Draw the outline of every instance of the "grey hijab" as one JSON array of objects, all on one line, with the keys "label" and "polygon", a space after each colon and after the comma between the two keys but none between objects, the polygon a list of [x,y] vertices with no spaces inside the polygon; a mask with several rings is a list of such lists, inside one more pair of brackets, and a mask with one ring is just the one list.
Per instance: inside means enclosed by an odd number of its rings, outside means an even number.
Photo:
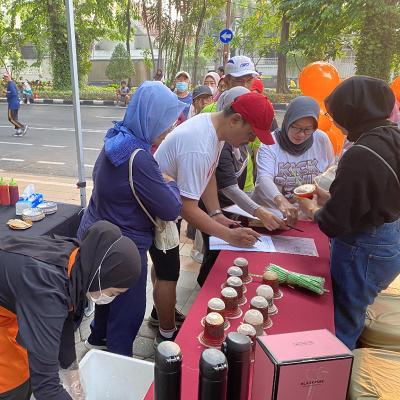
[{"label": "grey hijab", "polygon": [[298,145],[292,143],[288,136],[288,131],[291,124],[297,120],[304,117],[313,117],[316,121],[317,126],[320,111],[320,107],[317,101],[310,97],[302,96],[297,98],[296,98],[290,103],[283,120],[282,126],[274,131],[276,141],[283,150],[292,155],[302,155],[313,146],[313,134],[305,141]]},{"label": "grey hijab", "polygon": [[241,86],[238,86],[224,92],[223,92],[218,100],[217,105],[217,112],[222,111],[225,106],[233,102],[235,99],[243,94],[251,92],[246,88]]}]

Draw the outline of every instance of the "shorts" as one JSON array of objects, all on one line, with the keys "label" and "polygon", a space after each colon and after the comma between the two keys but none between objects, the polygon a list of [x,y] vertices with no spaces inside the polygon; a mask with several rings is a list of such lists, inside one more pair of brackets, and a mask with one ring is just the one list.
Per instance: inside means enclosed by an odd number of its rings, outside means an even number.
[{"label": "shorts", "polygon": [[129,94],[119,94],[118,97],[119,100],[121,101],[125,101],[125,96],[128,95],[129,98]]},{"label": "shorts", "polygon": [[[167,250],[165,254],[164,251],[157,249],[153,241],[153,243],[149,250],[150,255],[152,259],[154,268],[155,270],[156,278],[160,280],[170,281],[177,282],[179,278],[180,268],[179,245],[170,250]],[[179,219],[177,225],[178,231],[180,234],[181,219]]]}]

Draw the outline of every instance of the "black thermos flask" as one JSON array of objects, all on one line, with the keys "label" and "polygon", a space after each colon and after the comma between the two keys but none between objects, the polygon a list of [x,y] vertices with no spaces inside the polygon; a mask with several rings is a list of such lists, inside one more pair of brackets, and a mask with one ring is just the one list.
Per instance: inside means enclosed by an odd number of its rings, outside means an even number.
[{"label": "black thermos flask", "polygon": [[155,358],[154,383],[154,400],[181,400],[181,380],[182,358],[182,354],[179,346],[173,342],[166,341],[159,344],[156,349]]},{"label": "black thermos flask", "polygon": [[199,365],[199,377],[198,400],[226,400],[227,381],[228,367],[225,355],[220,351],[216,349],[205,349],[201,355]]},{"label": "black thermos flask", "polygon": [[227,400],[247,400],[249,396],[249,383],[251,359],[251,349],[252,343],[248,336],[235,332],[230,332],[227,336],[225,342],[222,344],[221,349],[228,361],[228,368]]}]

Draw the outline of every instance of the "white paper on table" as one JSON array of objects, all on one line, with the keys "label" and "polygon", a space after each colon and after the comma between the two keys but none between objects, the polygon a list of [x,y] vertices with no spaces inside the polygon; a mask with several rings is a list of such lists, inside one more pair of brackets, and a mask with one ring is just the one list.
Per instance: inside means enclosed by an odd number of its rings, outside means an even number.
[{"label": "white paper on table", "polygon": [[[235,205],[228,207],[224,208],[224,211],[254,219],[258,219],[257,217],[253,216],[245,211],[235,204]],[[262,207],[266,210],[273,213],[277,216],[282,219],[283,218],[283,214],[278,210],[270,208],[264,207]]]},{"label": "white paper on table", "polygon": [[272,235],[271,238],[276,250],[276,252],[281,253],[301,255],[314,256],[319,257],[316,246],[314,240],[310,238],[292,237],[288,236]]},{"label": "white paper on table", "polygon": [[210,250],[222,250],[243,251],[272,253],[276,252],[275,248],[270,236],[262,235],[260,238],[261,242],[256,241],[255,245],[251,248],[243,248],[235,247],[230,245],[226,242],[221,239],[212,236],[209,240]]}]

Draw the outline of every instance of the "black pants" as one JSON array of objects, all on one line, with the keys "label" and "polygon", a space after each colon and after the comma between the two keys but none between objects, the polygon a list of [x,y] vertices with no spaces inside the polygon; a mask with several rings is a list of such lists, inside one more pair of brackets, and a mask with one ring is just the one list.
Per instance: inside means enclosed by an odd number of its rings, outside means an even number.
[{"label": "black pants", "polygon": [[9,109],[8,112],[8,119],[15,127],[15,129],[24,129],[24,125],[19,122],[18,119],[18,109]]},{"label": "black pants", "polygon": [[210,235],[202,232],[204,248],[204,252],[203,261],[201,265],[197,281],[200,286],[204,286],[203,285],[206,279],[217,259],[220,252],[220,250],[210,250],[209,241]]},{"label": "black pants", "polygon": [[30,379],[29,379],[19,386],[9,391],[0,394],[0,400],[29,400],[30,398],[32,393],[31,388]]},{"label": "black pants", "polygon": [[[153,243],[149,250],[150,255],[152,259],[153,265],[155,270],[156,278],[160,280],[170,281],[177,282],[179,278],[180,269],[179,246],[169,250],[165,253],[157,248],[153,241]],[[182,219],[179,219],[177,225],[179,235],[180,233],[181,223]]]}]

